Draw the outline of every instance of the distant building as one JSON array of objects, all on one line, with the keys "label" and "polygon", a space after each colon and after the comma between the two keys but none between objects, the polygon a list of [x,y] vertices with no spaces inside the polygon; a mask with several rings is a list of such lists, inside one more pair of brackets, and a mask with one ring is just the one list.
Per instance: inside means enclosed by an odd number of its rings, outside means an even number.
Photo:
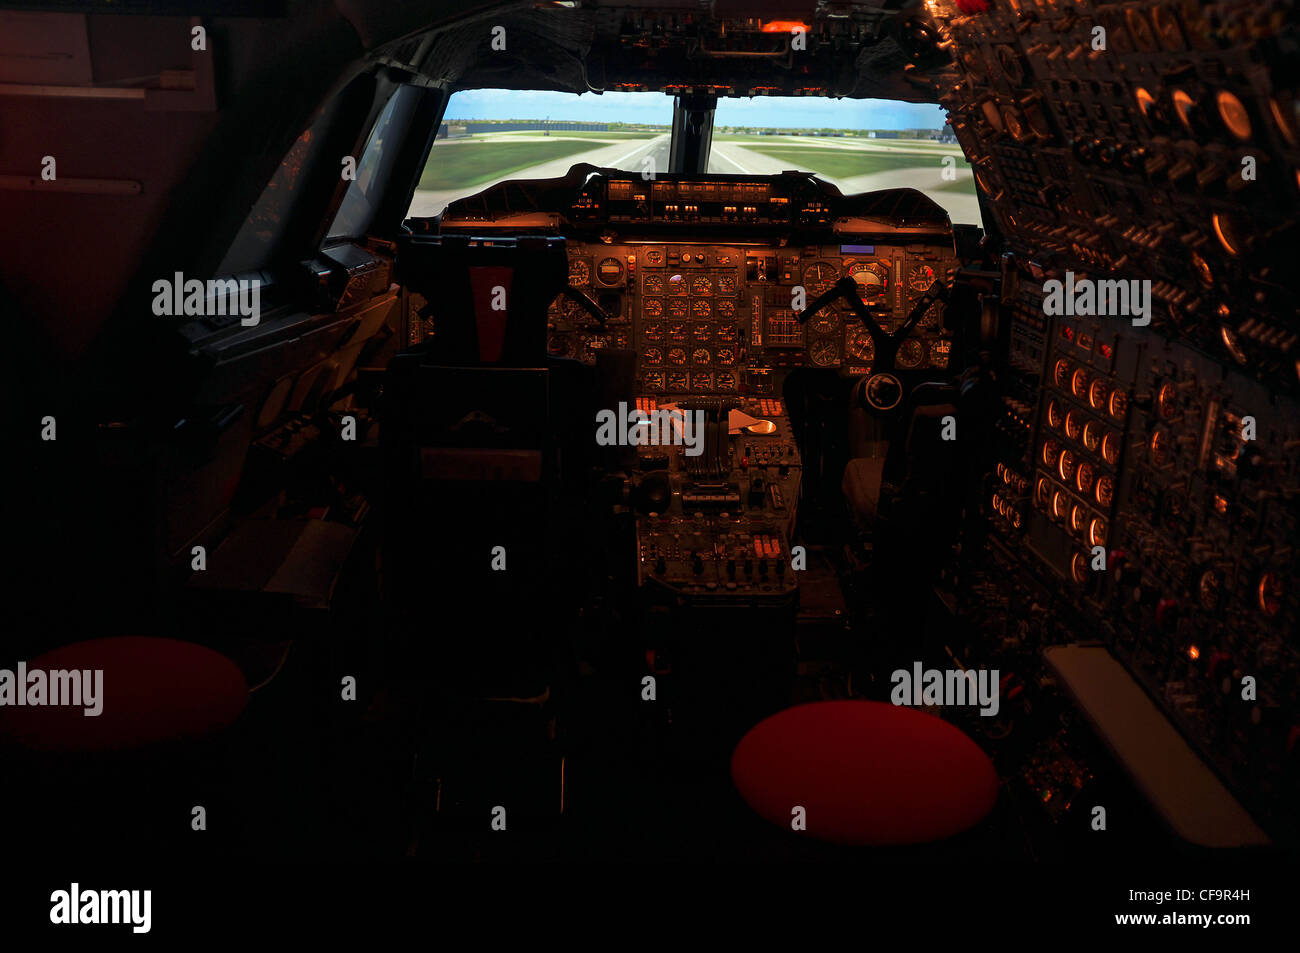
[{"label": "distant building", "polygon": [[869,138],[888,139],[896,139],[900,138],[900,133],[897,131],[873,130],[868,133]]}]

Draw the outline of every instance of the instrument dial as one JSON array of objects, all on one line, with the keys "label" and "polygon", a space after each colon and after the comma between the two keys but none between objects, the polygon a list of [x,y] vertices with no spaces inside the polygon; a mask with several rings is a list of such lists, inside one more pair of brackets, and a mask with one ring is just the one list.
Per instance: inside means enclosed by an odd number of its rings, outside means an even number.
[{"label": "instrument dial", "polygon": [[718,390],[727,391],[732,391],[736,389],[736,379],[733,374],[724,372],[716,375],[715,384]]},{"label": "instrument dial", "polygon": [[815,262],[806,267],[803,274],[803,284],[810,299],[819,296],[829,290],[839,278],[839,271],[834,265],[828,262]]},{"label": "instrument dial", "polygon": [[696,299],[691,302],[691,312],[692,316],[698,319],[707,319],[711,317],[712,313],[712,306],[710,301],[705,299]]},{"label": "instrument dial", "polygon": [[925,356],[925,350],[921,342],[914,339],[908,339],[903,342],[899,349],[896,360],[899,368],[910,369],[918,367],[923,363]]},{"label": "instrument dial", "polygon": [[671,364],[678,365],[682,365],[686,363],[687,357],[686,349],[681,347],[673,347],[668,350],[667,355],[668,360]]},{"label": "instrument dial", "polygon": [[730,366],[734,365],[736,358],[734,349],[725,347],[717,349],[716,356],[716,361],[719,365],[726,366]]},{"label": "instrument dial", "polygon": [[644,316],[654,318],[662,317],[664,313],[664,304],[662,298],[646,298],[643,302],[642,310]]},{"label": "instrument dial", "polygon": [[665,287],[664,279],[662,275],[652,274],[645,277],[643,281],[643,292],[647,295],[660,295],[664,293]]},{"label": "instrument dial", "polygon": [[667,293],[671,295],[685,295],[687,292],[687,283],[685,279],[681,274],[669,276],[666,283]]},{"label": "instrument dial", "polygon": [[643,336],[649,340],[662,340],[665,332],[665,325],[661,322],[647,322],[643,328]]},{"label": "instrument dial", "polygon": [[691,358],[693,364],[700,365],[707,365],[711,363],[712,355],[709,348],[700,347],[693,349]]},{"label": "instrument dial", "polygon": [[687,324],[680,322],[668,322],[667,327],[667,333],[669,340],[676,341],[685,341],[687,338]]},{"label": "instrument dial", "polygon": [[876,298],[884,294],[888,288],[889,274],[888,266],[879,262],[864,263],[857,262],[848,265],[848,273],[853,279],[857,285],[859,295],[864,301]]},{"label": "instrument dial", "polygon": [[667,385],[667,389],[671,391],[683,391],[688,389],[687,383],[688,377],[686,371],[669,371],[666,379]]},{"label": "instrument dial", "polygon": [[657,347],[649,347],[644,349],[643,354],[644,363],[651,365],[659,365],[663,363],[663,352],[661,348]]},{"label": "instrument dial", "polygon": [[809,358],[814,365],[822,367],[832,366],[838,362],[839,356],[837,342],[830,338],[816,338],[809,344]]},{"label": "instrument dial", "polygon": [[664,386],[664,376],[662,371],[655,371],[653,372],[646,372],[643,376],[643,382],[646,389],[654,392],[661,391]]},{"label": "instrument dial", "polygon": [[737,286],[735,277],[730,275],[722,275],[717,280],[717,289],[719,294],[730,295],[735,293]]},{"label": "instrument dial", "polygon": [[713,284],[711,279],[706,276],[697,276],[691,280],[690,291],[692,295],[701,296],[711,296],[713,293]]},{"label": "instrument dial", "polygon": [[858,329],[849,336],[847,343],[848,356],[855,361],[865,364],[871,363],[874,358],[874,340],[866,329]]},{"label": "instrument dial", "polygon": [[1102,475],[1097,480],[1095,490],[1095,498],[1100,505],[1108,508],[1111,504],[1113,498],[1114,486],[1114,482],[1113,478],[1107,475]]},{"label": "instrument dial", "polygon": [[727,341],[735,340],[737,330],[735,325],[726,323],[717,325],[715,333],[718,340]]},{"label": "instrument dial", "polygon": [[684,318],[688,316],[689,312],[689,303],[684,299],[679,298],[669,299],[668,306],[670,316],[676,318]]},{"label": "instrument dial", "polygon": [[705,343],[709,342],[712,336],[712,327],[704,323],[693,325],[692,332],[693,340],[699,343]]},{"label": "instrument dial", "polygon": [[938,276],[934,268],[928,264],[921,264],[911,269],[908,280],[909,288],[913,291],[920,293],[927,292]]},{"label": "instrument dial", "polygon": [[587,261],[582,259],[571,259],[569,262],[569,284],[577,288],[589,287],[590,283],[590,267]]},{"label": "instrument dial", "polygon": [[558,357],[570,357],[573,352],[572,343],[566,336],[554,334],[549,334],[547,349],[550,355]]},{"label": "instrument dial", "polygon": [[650,265],[662,265],[664,261],[664,253],[663,249],[657,248],[653,248],[645,250],[644,257],[645,262]]},{"label": "instrument dial", "polygon": [[602,284],[609,286],[618,283],[623,275],[623,263],[615,257],[607,257],[599,262],[597,269],[597,276]]},{"label": "instrument dial", "polygon": [[724,300],[719,300],[716,305],[716,311],[719,317],[728,318],[734,317],[736,312],[736,305],[734,301]]},{"label": "instrument dial", "polygon": [[809,320],[808,326],[811,332],[818,335],[832,335],[839,326],[839,317],[834,312],[823,310]]}]

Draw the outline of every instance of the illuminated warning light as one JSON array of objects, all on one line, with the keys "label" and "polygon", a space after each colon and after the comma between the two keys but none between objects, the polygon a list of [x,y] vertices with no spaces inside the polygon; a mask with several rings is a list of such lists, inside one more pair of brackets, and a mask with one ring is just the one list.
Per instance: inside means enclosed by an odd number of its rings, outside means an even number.
[{"label": "illuminated warning light", "polygon": [[1067,340],[1073,341],[1074,337],[1074,330],[1072,327],[1063,325],[1061,329],[1061,336]]},{"label": "illuminated warning light", "polygon": [[762,32],[767,33],[791,33],[798,29],[806,33],[809,29],[808,25],[799,21],[776,20],[767,22],[762,25]]},{"label": "illuminated warning light", "polygon": [[1200,654],[1198,649],[1194,644],[1188,647],[1188,658],[1194,661],[1198,659]]},{"label": "illuminated warning light", "polygon": [[1102,343],[1098,348],[1103,357],[1108,359],[1112,357],[1113,353],[1113,349],[1111,345]]},{"label": "illuminated warning light", "polygon": [[987,12],[990,8],[990,0],[956,0],[956,4],[960,12],[965,15],[970,15]]}]

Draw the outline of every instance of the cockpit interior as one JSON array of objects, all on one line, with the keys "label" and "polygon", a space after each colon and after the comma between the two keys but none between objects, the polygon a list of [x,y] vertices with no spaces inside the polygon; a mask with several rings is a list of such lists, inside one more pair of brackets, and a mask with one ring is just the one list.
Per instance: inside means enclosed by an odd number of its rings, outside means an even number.
[{"label": "cockpit interior", "polygon": [[170,858],[489,862],[776,862],[1077,864],[1113,872],[1141,860],[1232,862],[1293,856],[1300,791],[1300,282],[1300,80],[1296,8],[1287,0],[1075,0],[598,0],[158,2],[0,10],[0,287],[17,489],[0,672],[0,738],[22,784],[0,786],[14,835],[103,858],[124,847]]}]

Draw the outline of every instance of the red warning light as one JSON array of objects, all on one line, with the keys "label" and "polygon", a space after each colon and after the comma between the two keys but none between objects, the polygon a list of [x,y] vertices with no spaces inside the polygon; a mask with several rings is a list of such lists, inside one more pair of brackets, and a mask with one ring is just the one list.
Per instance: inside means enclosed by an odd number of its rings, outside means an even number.
[{"label": "red warning light", "polygon": [[808,25],[799,21],[776,20],[767,22],[762,25],[762,32],[767,33],[791,33],[796,30],[800,30],[806,33],[809,29]]}]

